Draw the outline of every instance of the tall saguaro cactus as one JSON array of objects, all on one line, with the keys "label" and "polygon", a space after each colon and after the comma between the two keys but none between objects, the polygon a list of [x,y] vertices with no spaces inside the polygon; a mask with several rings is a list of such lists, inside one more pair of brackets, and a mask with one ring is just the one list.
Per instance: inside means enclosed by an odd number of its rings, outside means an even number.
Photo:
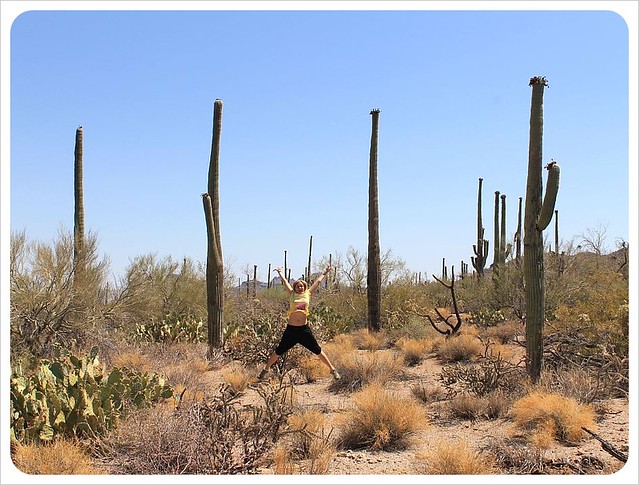
[{"label": "tall saguaro cactus", "polygon": [[212,142],[208,176],[208,192],[203,194],[203,199],[207,231],[207,257],[206,272],[207,294],[207,324],[208,336],[207,341],[208,345],[207,358],[212,358],[214,350],[223,346],[223,313],[224,301],[223,286],[224,285],[222,251],[219,218],[219,156],[222,121],[222,112],[223,104],[221,99],[216,99],[214,103],[214,112]]},{"label": "tall saguaro cactus", "polygon": [[483,180],[480,176],[479,181],[477,211],[477,240],[476,245],[473,245],[473,249],[475,256],[471,258],[471,262],[477,273],[478,279],[484,276],[484,270],[488,257],[489,241],[484,239],[484,233],[485,229],[482,222],[482,184]]},{"label": "tall saguaro cactus", "polygon": [[493,276],[496,276],[501,261],[500,252],[501,248],[500,229],[499,208],[500,192],[495,190],[494,197],[494,233],[493,266]]},{"label": "tall saguaro cactus", "polygon": [[85,215],[84,208],[83,185],[83,129],[80,125],[76,130],[75,137],[74,162],[74,202],[75,206],[74,213],[74,264],[75,270],[74,274],[77,282],[77,276],[83,273],[85,262],[85,228],[84,219]]},{"label": "tall saguaro cactus", "polygon": [[369,162],[369,191],[368,214],[368,258],[367,281],[368,325],[368,330],[377,332],[381,330],[380,320],[381,316],[381,267],[379,233],[378,185],[377,176],[378,138],[380,109],[374,109],[370,113],[372,117],[372,127]]},{"label": "tall saguaro cactus", "polygon": [[546,167],[549,171],[546,190],[542,204],[542,173],[543,105],[544,88],[548,85],[545,77],[532,77],[529,84],[532,88],[530,120],[529,153],[524,221],[524,271],[525,291],[527,371],[534,384],[539,381],[541,374],[543,351],[543,332],[545,317],[545,300],[543,231],[548,225],[552,217],[559,185],[559,166],[553,161]]}]

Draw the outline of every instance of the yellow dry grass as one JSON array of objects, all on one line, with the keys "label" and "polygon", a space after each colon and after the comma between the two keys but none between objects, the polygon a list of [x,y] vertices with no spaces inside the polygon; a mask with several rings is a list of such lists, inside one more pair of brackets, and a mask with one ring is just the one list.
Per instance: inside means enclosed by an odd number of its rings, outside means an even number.
[{"label": "yellow dry grass", "polygon": [[419,469],[422,474],[435,475],[476,475],[497,474],[499,471],[494,458],[490,455],[476,451],[461,441],[437,441],[429,451],[418,454],[416,457]]},{"label": "yellow dry grass", "polygon": [[355,407],[342,416],[343,426],[340,441],[342,447],[348,449],[394,450],[408,448],[412,443],[412,439],[417,432],[426,428],[429,423],[422,407],[415,400],[403,398],[385,390],[380,384],[376,383],[370,385],[353,395]]},{"label": "yellow dry grass", "polygon": [[548,447],[556,440],[568,444],[577,444],[588,436],[582,428],[583,426],[594,431],[596,416],[591,406],[579,403],[574,399],[565,397],[557,394],[536,390],[514,402],[511,411],[515,425],[529,433],[529,440],[534,444],[540,447]]},{"label": "yellow dry grass", "polygon": [[306,355],[299,361],[298,368],[301,374],[308,383],[312,383],[323,377],[327,377],[330,373],[328,367],[324,364],[315,356],[310,356]]},{"label": "yellow dry grass", "polygon": [[439,358],[446,362],[469,361],[482,354],[485,348],[474,334],[464,333],[446,339],[437,346],[436,351]]},{"label": "yellow dry grass", "polygon": [[433,348],[434,342],[430,339],[400,338],[395,345],[401,352],[404,363],[409,366],[413,366],[419,364]]},{"label": "yellow dry grass", "polygon": [[17,444],[12,457],[15,466],[24,473],[34,475],[89,475],[106,474],[93,465],[88,455],[84,453],[81,447],[71,442],[64,440],[57,440],[50,444],[35,444],[31,445]]}]

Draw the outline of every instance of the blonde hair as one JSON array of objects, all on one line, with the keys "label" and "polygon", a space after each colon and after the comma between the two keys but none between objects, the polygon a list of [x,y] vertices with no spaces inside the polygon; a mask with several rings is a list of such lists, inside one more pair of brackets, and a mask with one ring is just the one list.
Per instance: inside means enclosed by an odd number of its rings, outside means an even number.
[{"label": "blonde hair", "polygon": [[308,290],[308,285],[306,281],[302,279],[297,279],[299,280],[294,281],[292,286],[294,290],[296,286],[296,285],[300,283],[303,284],[304,288],[304,291]]}]

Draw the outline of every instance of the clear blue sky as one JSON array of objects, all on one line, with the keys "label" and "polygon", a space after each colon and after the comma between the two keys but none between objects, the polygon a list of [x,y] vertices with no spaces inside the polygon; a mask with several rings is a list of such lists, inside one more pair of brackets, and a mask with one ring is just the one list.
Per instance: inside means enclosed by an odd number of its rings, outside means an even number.
[{"label": "clear blue sky", "polygon": [[616,239],[631,240],[629,229],[629,29],[621,15],[603,9],[598,11],[160,11],[27,11],[13,21],[10,35],[10,161],[3,157],[2,164],[10,163],[10,230],[25,230],[31,239],[52,241],[59,229],[73,230],[73,151],[76,126],[84,127],[84,187],[87,231],[98,233],[101,252],[110,258],[112,273],[121,275],[133,257],[147,253],[205,261],[206,238],[201,196],[207,186],[214,98],[224,100],[220,169],[222,252],[236,274],[255,264],[264,281],[268,264],[281,265],[285,249],[294,275],[303,273],[311,234],[314,260],[353,247],[366,254],[370,109],[380,108],[379,161],[380,240],[383,251],[389,249],[413,271],[440,274],[442,257],[458,269],[460,260],[469,263],[476,236],[477,180],[484,178],[483,215],[492,263],[494,190],[507,195],[507,236],[515,232],[518,197],[525,197],[530,101],[529,77],[542,74],[550,82],[544,98],[544,164],[554,157],[563,168],[558,200],[560,239],[565,243],[591,227],[606,227],[607,248],[614,249]]}]

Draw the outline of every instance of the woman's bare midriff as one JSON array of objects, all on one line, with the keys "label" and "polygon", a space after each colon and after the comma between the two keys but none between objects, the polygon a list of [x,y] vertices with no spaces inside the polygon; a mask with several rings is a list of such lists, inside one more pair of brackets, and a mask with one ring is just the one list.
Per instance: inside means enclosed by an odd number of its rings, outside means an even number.
[{"label": "woman's bare midriff", "polygon": [[304,312],[298,311],[293,313],[289,316],[288,323],[289,325],[294,326],[302,326],[306,325],[307,321],[307,318]]}]

